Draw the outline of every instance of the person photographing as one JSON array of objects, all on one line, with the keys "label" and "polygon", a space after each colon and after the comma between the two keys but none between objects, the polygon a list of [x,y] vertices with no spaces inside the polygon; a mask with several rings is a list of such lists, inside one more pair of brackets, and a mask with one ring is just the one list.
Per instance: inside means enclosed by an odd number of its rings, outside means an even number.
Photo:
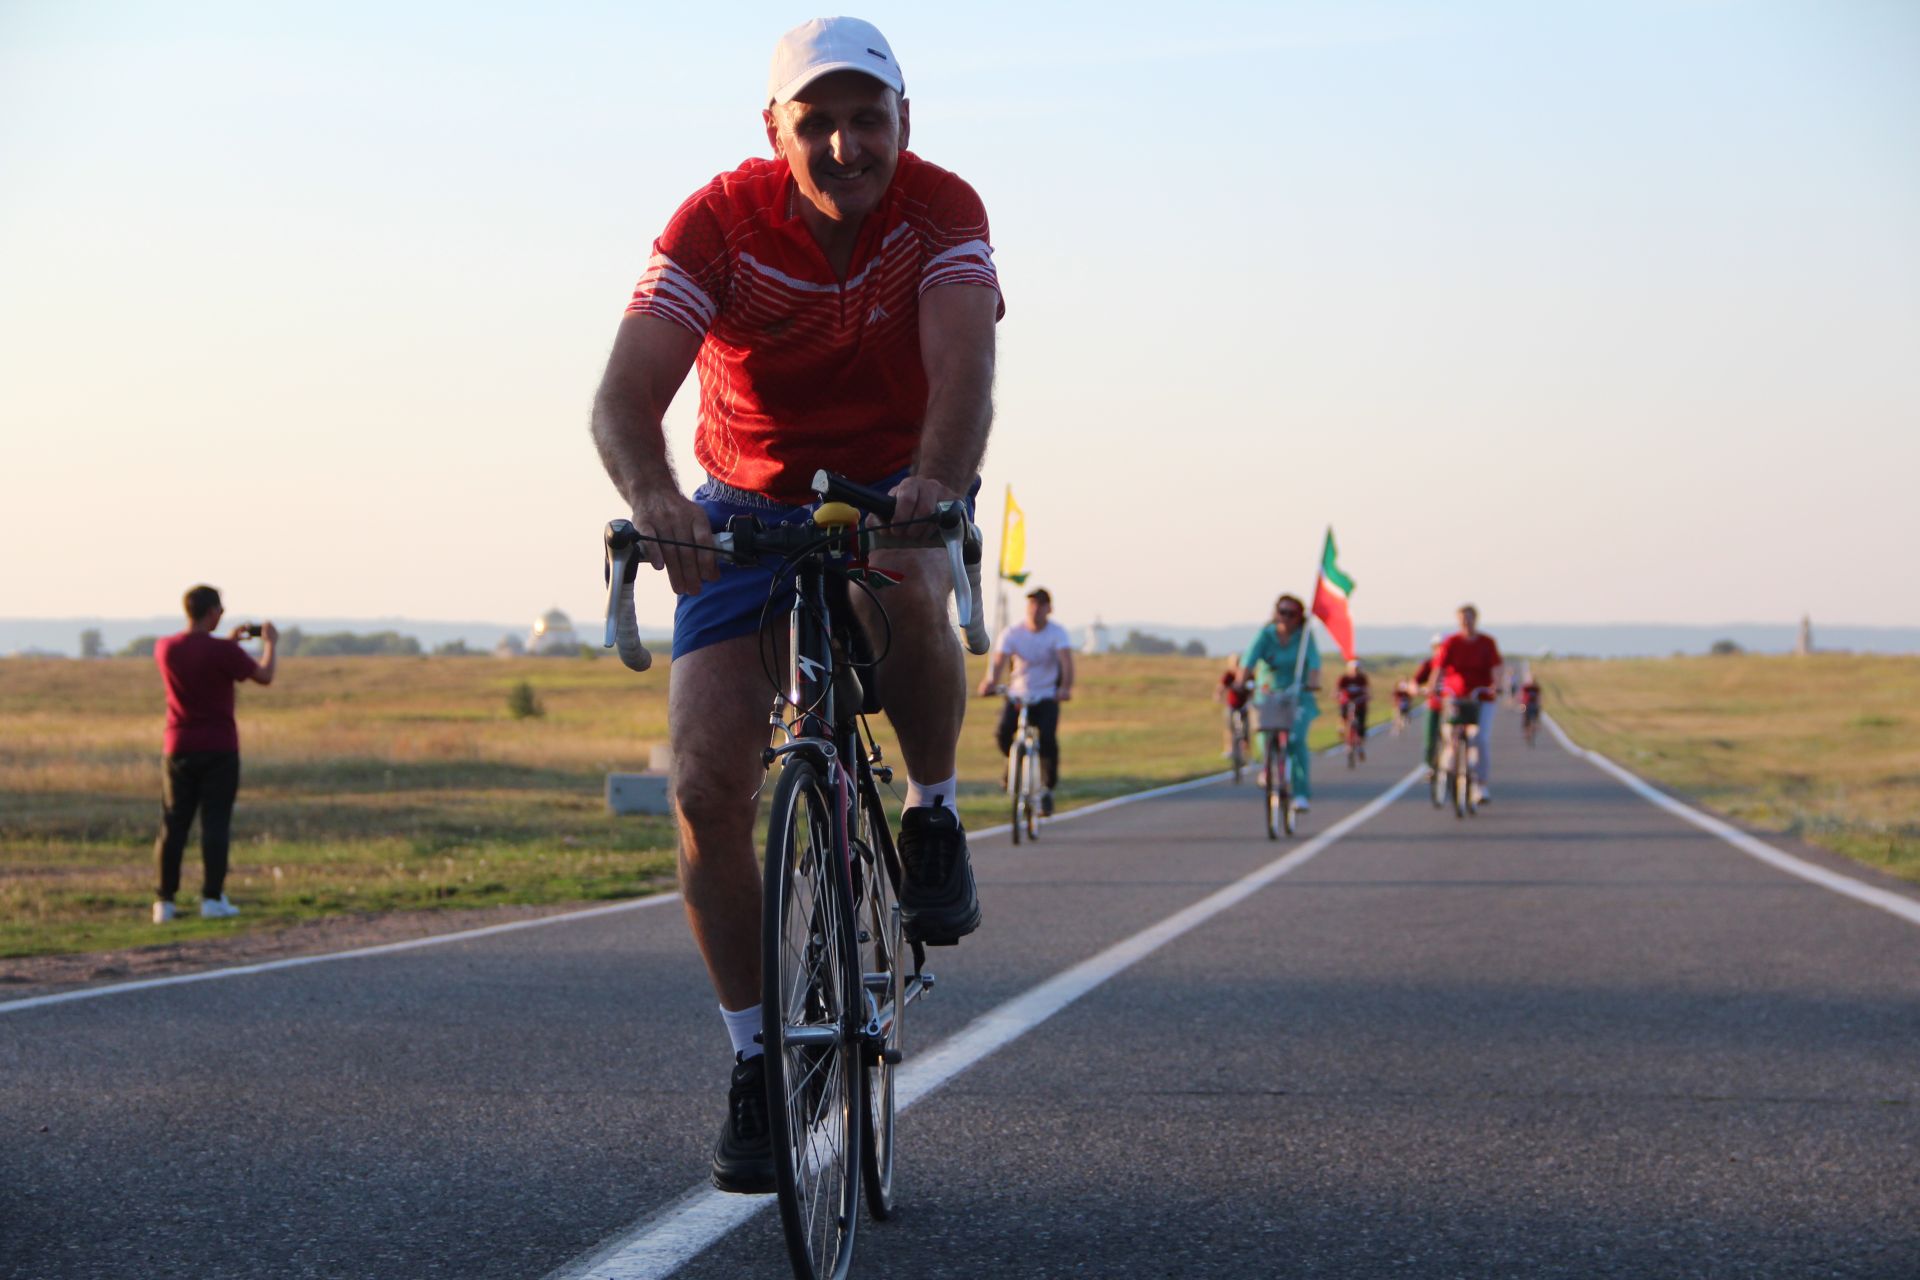
[{"label": "person photographing", "polygon": [[[240,913],[226,898],[224,884],[228,870],[231,818],[239,783],[239,742],[234,713],[237,682],[273,683],[278,632],[273,622],[236,626],[226,638],[215,634],[224,614],[218,590],[202,584],[184,593],[187,630],[157,641],[154,657],[165,687],[167,702],[163,768],[163,823],[155,845],[159,884],[151,916],[156,925],[174,920],[184,849],[197,813],[200,822],[203,871],[200,911],[203,918],[228,918]],[[262,656],[256,661],[239,642],[254,636],[263,639]]]}]

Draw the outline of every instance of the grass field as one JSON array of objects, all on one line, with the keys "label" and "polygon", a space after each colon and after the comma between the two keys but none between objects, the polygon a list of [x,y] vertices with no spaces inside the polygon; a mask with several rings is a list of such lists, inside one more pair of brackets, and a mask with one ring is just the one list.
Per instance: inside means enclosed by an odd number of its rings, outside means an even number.
[{"label": "grass field", "polygon": [[1920,882],[1920,658],[1814,654],[1808,658],[1745,656],[1539,663],[1548,709],[1577,741],[1753,827],[1794,836]]},{"label": "grass field", "polygon": [[[193,912],[199,875],[197,843],[188,848],[181,899],[191,917],[166,929],[168,941],[278,925],[331,913],[581,901],[632,896],[672,886],[674,837],[667,818],[610,817],[602,800],[607,771],[645,769],[650,745],[665,740],[666,672],[635,676],[613,659],[357,658],[284,660],[276,684],[239,693],[244,777],[235,817],[229,897],[246,912],[238,921],[201,921]],[[161,691],[151,660],[44,661],[0,660],[0,930],[0,957],[101,950],[160,941],[146,919],[154,877],[151,849],[159,817]],[[1083,657],[1078,694],[1062,715],[1062,808],[1219,770],[1220,714],[1210,699],[1220,659]],[[975,700],[961,749],[962,814],[974,829],[1004,820],[992,731],[999,703]],[[531,683],[546,713],[518,720],[507,709],[510,689]],[[1338,717],[1322,716],[1314,741],[1331,744]],[[876,724],[889,761],[900,761],[883,725]]]}]

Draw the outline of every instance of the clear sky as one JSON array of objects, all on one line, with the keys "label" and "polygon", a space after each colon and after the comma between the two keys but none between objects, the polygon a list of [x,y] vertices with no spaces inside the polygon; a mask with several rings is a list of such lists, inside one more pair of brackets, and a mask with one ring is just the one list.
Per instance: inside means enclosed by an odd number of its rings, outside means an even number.
[{"label": "clear sky", "polygon": [[[1920,621],[1920,6],[1906,1],[1226,4],[870,6],[906,70],[918,153],[968,178],[988,205],[1007,306],[982,524],[995,528],[1007,480],[1029,514],[1032,566],[1075,626],[1095,615],[1207,625],[1261,617],[1277,589],[1307,590],[1323,526],[1336,527],[1361,622],[1437,622],[1468,596],[1499,621]],[[155,2],[0,0],[0,612],[15,616],[159,614],[202,579],[252,615],[526,619],[553,603],[585,615],[598,607],[598,529],[621,510],[585,434],[590,398],[621,310],[665,218],[708,177],[766,149],[758,115],[773,40],[810,11],[781,5]],[[668,415],[683,480],[693,480],[691,394]],[[663,582],[642,617],[667,617]]]}]

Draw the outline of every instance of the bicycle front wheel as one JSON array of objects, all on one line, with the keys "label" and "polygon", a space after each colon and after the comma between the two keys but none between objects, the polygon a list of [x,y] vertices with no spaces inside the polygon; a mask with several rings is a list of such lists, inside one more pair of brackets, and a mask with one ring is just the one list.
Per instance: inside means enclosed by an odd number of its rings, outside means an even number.
[{"label": "bicycle front wheel", "polygon": [[790,1260],[798,1280],[843,1280],[851,1263],[860,1192],[859,1155],[865,1111],[859,1074],[864,998],[846,862],[836,837],[831,790],[812,762],[790,755],[776,785],[768,834],[763,911],[763,1046],[779,1203]]},{"label": "bicycle front wheel", "polygon": [[1262,779],[1265,802],[1266,830],[1269,839],[1277,839],[1280,833],[1280,806],[1282,802],[1279,770],[1281,766],[1276,759],[1276,751],[1271,738],[1266,738],[1262,772]]}]

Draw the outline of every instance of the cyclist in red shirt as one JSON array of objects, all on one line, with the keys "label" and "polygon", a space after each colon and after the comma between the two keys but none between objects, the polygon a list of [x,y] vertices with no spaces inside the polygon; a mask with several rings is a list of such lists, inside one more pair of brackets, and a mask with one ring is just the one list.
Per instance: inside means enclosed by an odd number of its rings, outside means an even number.
[{"label": "cyclist in red shirt", "polygon": [[1447,693],[1456,698],[1472,698],[1478,705],[1478,729],[1475,746],[1478,803],[1489,801],[1490,750],[1496,698],[1500,687],[1503,662],[1497,642],[1477,629],[1478,613],[1474,605],[1466,604],[1456,612],[1461,629],[1444,640],[1434,656],[1434,667]]},{"label": "cyclist in red shirt", "polygon": [[1444,707],[1444,699],[1440,683],[1435,676],[1435,661],[1445,638],[1436,633],[1429,638],[1429,657],[1416,670],[1410,679],[1411,689],[1416,692],[1426,688],[1426,727],[1424,737],[1424,758],[1430,781],[1437,764],[1442,712]]},{"label": "cyclist in red shirt", "polygon": [[[620,326],[594,408],[593,438],[640,534],[686,545],[651,548],[677,594],[669,717],[684,906],[717,994],[735,1056],[727,1119],[712,1160],[715,1185],[737,1193],[775,1190],[760,1048],[760,884],[753,830],[769,724],[758,624],[774,583],[773,570],[721,566],[711,552],[713,530],[739,512],[771,523],[808,520],[811,476],[821,467],[894,492],[900,522],[926,518],[943,502],[971,498],[990,427],[995,324],[1002,310],[984,206],[966,182],[907,151],[911,119],[901,71],[885,38],[869,22],[841,17],[810,20],[778,41],[761,114],[772,155],[721,174],[684,202],[661,235]],[[908,938],[950,944],[977,927],[981,911],[955,806],[957,746],[968,693],[962,652],[947,623],[948,569],[934,546],[874,553],[875,566],[905,579],[885,596],[890,644],[878,678],[906,766],[908,789],[899,845],[905,872],[900,898]],[[697,370],[700,392],[695,454],[709,476],[689,500],[669,466],[662,417],[689,370]]]},{"label": "cyclist in red shirt", "polygon": [[1338,700],[1344,720],[1357,726],[1361,741],[1358,752],[1360,760],[1365,760],[1365,741],[1370,693],[1370,678],[1363,670],[1361,661],[1356,658],[1349,661],[1347,671],[1337,682]]}]

